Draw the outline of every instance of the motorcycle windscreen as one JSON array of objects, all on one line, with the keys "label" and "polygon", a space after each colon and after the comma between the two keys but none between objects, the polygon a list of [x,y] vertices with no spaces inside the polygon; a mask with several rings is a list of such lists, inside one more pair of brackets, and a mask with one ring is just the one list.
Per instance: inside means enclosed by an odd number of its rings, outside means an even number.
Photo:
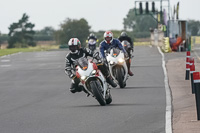
[{"label": "motorcycle windscreen", "polygon": [[83,70],[87,70],[88,66],[88,59],[84,57],[80,58],[79,58],[77,62],[78,62],[79,67]]},{"label": "motorcycle windscreen", "polygon": [[113,48],[112,51],[113,49],[112,53],[112,57],[117,57],[119,55],[120,51],[118,48]]},{"label": "motorcycle windscreen", "polygon": [[88,44],[89,45],[96,45],[96,40],[92,39],[89,39]]},{"label": "motorcycle windscreen", "polygon": [[122,41],[122,44],[125,50],[128,51],[129,51],[130,48],[131,50],[131,46],[129,42],[127,41]]}]

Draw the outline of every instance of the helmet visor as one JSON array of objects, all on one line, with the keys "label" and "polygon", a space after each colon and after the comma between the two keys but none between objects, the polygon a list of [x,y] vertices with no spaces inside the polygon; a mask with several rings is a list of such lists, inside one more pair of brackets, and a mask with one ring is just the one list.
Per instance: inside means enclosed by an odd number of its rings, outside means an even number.
[{"label": "helmet visor", "polygon": [[78,46],[76,45],[71,45],[73,46],[69,46],[69,50],[73,52],[76,52],[74,51],[78,50]]},{"label": "helmet visor", "polygon": [[109,42],[112,40],[112,37],[105,37],[105,39],[108,43]]}]

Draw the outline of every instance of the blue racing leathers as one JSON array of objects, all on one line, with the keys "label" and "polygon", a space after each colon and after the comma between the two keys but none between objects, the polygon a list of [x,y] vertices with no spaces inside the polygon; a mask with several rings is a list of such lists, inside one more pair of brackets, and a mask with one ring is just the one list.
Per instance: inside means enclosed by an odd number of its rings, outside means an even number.
[{"label": "blue racing leathers", "polygon": [[101,55],[104,59],[105,58],[105,54],[104,51],[109,49],[111,47],[117,47],[123,51],[125,54],[126,52],[119,40],[115,39],[112,39],[114,40],[110,43],[112,44],[109,44],[104,41],[103,40],[100,44],[100,49]]}]

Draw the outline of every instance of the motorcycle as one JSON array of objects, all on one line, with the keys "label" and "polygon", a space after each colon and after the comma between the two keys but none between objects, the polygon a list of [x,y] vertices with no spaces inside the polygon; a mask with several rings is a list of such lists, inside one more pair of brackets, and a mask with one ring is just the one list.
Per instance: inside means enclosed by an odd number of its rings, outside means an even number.
[{"label": "motorcycle", "polygon": [[111,48],[106,51],[106,58],[111,75],[118,84],[121,87],[119,88],[124,88],[126,85],[126,81],[128,78],[128,69],[126,63],[126,59],[124,57],[124,53],[118,48]]},{"label": "motorcycle", "polygon": [[85,89],[84,88],[84,92],[88,94],[88,96],[91,95],[96,98],[96,99],[99,103],[101,106],[105,106],[106,104],[110,104],[112,101],[112,97],[110,91],[109,85],[107,84],[106,80],[94,61],[95,57],[99,56],[99,52],[95,53],[93,58],[91,59],[93,60],[89,60],[85,57],[80,58],[77,60],[76,61],[76,75],[79,79],[80,77],[81,82]]}]

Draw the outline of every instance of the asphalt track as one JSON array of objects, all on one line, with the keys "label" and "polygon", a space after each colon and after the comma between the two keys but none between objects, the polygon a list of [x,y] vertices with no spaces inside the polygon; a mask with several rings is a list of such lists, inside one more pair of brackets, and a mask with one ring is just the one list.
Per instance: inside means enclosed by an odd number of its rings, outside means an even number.
[{"label": "asphalt track", "polygon": [[85,92],[73,94],[69,92],[70,79],[64,74],[66,50],[40,52],[24,53],[8,56],[0,58],[0,133],[106,133],[165,133],[165,118],[166,102],[164,76],[162,66],[162,58],[156,47],[142,46],[136,46],[131,70],[134,72],[134,76],[128,78],[126,89],[121,89],[118,87],[111,90],[113,101],[110,105],[102,107],[98,103],[94,98],[85,96]]}]

